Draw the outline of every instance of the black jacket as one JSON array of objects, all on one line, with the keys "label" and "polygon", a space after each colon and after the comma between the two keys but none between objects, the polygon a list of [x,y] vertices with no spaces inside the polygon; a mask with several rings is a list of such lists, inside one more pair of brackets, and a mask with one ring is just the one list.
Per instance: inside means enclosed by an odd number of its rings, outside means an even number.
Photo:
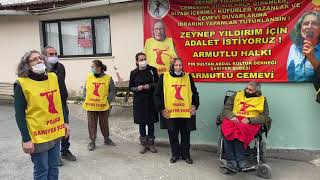
[{"label": "black jacket", "polygon": [[[159,80],[154,93],[154,101],[157,111],[160,112],[160,128],[163,129],[169,129],[174,125],[173,121],[178,120],[182,120],[187,123],[187,127],[189,131],[196,130],[196,116],[191,116],[191,118],[179,118],[169,119],[169,120],[164,118],[161,113],[161,110],[165,109],[164,101],[163,84],[163,75],[164,74],[160,75]],[[192,105],[196,106],[197,110],[200,104],[199,98],[199,94],[195,85],[192,77],[190,73],[189,75],[192,94]],[[170,75],[173,77],[180,77],[186,74],[182,73],[184,74],[178,76],[171,72],[170,71]]]},{"label": "black jacket", "polygon": [[[130,91],[132,91],[134,95],[133,103],[133,107],[134,123],[139,124],[143,124],[154,123],[159,121],[158,114],[154,105],[153,98],[153,93],[159,78],[157,72],[156,68],[148,65],[147,66],[145,70],[139,70],[138,67],[132,71],[131,70],[130,76],[129,87]],[[140,85],[144,85],[149,83],[150,89],[146,90],[138,91],[138,86]]]},{"label": "black jacket", "polygon": [[65,82],[65,69],[64,65],[58,62],[55,64],[50,68],[49,69],[50,72],[54,72],[57,76],[58,78],[58,82],[60,90],[61,98],[63,103],[66,103],[68,97],[68,93]]}]

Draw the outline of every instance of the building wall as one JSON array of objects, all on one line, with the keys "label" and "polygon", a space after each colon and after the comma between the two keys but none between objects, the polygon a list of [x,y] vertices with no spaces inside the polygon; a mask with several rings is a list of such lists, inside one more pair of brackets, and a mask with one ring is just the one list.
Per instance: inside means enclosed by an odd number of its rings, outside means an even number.
[{"label": "building wall", "polygon": [[[320,115],[320,105],[315,100],[315,91],[311,83],[262,83],[262,89],[263,95],[267,97],[271,117],[273,121],[267,140],[267,148],[294,149],[299,149],[320,150],[319,131],[320,123],[319,119]],[[235,90],[233,91],[244,89],[246,83],[196,83],[200,96],[200,107],[197,113],[197,130],[191,133],[191,143],[200,144],[216,144],[218,139],[220,136],[220,129],[216,127],[215,122],[216,117],[223,107],[223,99],[227,90]],[[156,136],[160,138],[167,138],[167,132],[163,130],[158,130]]]},{"label": "building wall", "polygon": [[133,2],[131,3],[122,3],[89,8],[69,11],[51,13],[38,16],[6,16],[0,17],[0,40],[1,38],[0,46],[1,52],[4,52],[3,60],[0,63],[0,82],[12,82],[16,79],[15,70],[21,56],[28,50],[35,49],[40,50],[42,46],[41,37],[42,35],[40,22],[48,20],[78,18],[86,17],[103,16],[109,15],[110,17],[111,38],[112,52],[112,57],[77,58],[72,58],[60,59],[60,62],[64,64],[66,68],[66,82],[71,95],[78,95],[81,90],[85,80],[86,76],[90,72],[91,61],[95,59],[101,59],[108,67],[107,73],[113,76],[114,81],[117,81],[116,73],[114,69],[114,64],[119,68],[118,70],[122,78],[125,80],[129,80],[130,71],[135,68],[135,54],[143,50],[143,41],[142,4],[138,2]]},{"label": "building wall", "polygon": [[35,17],[27,16],[21,16],[17,17],[11,16],[0,16],[0,51],[2,55],[0,62],[0,82],[13,82],[16,78],[16,68],[20,59],[26,51],[34,49],[39,50],[40,48],[40,42],[39,29],[38,22]]},{"label": "building wall", "polygon": [[[0,62],[0,82],[12,82],[16,79],[15,70],[20,58],[26,50],[35,49],[40,50],[41,43],[40,21],[46,20],[110,15],[111,25],[112,57],[100,57],[108,67],[107,73],[111,74],[116,81],[115,72],[113,68],[113,62],[118,66],[121,76],[128,81],[130,71],[135,67],[134,58],[135,53],[143,50],[143,27],[142,2],[134,2],[132,3],[124,3],[56,13],[52,13],[39,16],[4,16],[0,17],[0,49],[2,56]],[[271,131],[268,138],[268,146],[273,148],[308,149],[316,149],[320,150],[319,132],[320,122],[320,106],[315,101],[315,92],[311,83],[262,83],[263,94],[268,98],[270,113],[273,120]],[[223,100],[225,91],[243,89],[246,84],[240,83],[195,83],[200,93],[200,107],[198,112],[197,127],[197,131],[192,132],[192,143],[215,144],[219,136],[220,130],[215,127],[215,118],[223,106]],[[66,83],[71,94],[76,94],[80,92],[85,80],[85,78],[90,69],[91,61],[95,58],[75,58],[71,59],[61,59],[61,61],[66,67],[67,72]],[[157,138],[167,138],[167,131],[156,129]]]}]

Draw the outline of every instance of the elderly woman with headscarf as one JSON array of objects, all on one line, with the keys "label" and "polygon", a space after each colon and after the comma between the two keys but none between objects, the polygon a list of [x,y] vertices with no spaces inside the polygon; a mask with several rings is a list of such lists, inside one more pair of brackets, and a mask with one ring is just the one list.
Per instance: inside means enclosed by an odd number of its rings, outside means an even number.
[{"label": "elderly woman with headscarf", "polygon": [[[169,140],[172,153],[172,157],[170,158],[170,162],[174,163],[182,157],[187,163],[192,164],[193,162],[190,156],[190,132],[196,129],[196,120],[195,115],[200,103],[199,102],[199,95],[196,87],[193,80],[192,76],[188,73],[183,72],[182,64],[182,60],[179,58],[175,58],[170,66],[170,71],[165,73],[160,76],[157,86],[154,93],[154,97],[156,109],[160,112],[160,125],[162,129],[168,129]],[[181,144],[179,141],[179,132],[181,139]]]},{"label": "elderly woman with headscarf", "polygon": [[69,136],[70,130],[67,117],[63,107],[57,77],[54,73],[47,73],[47,66],[43,56],[37,51],[29,51],[22,57],[17,69],[18,78],[14,85],[14,101],[16,121],[22,137],[22,147],[24,152],[31,155],[31,159],[34,165],[33,172],[35,180],[50,179],[57,180],[59,175],[58,164],[59,164],[60,146],[60,142],[61,138]]}]

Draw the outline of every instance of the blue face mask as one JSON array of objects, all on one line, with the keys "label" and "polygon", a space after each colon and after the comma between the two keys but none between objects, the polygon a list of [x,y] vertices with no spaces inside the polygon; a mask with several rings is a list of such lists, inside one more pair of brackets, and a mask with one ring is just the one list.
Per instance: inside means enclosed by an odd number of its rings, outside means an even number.
[{"label": "blue face mask", "polygon": [[91,68],[91,72],[94,74],[98,74],[96,70],[96,68]]}]

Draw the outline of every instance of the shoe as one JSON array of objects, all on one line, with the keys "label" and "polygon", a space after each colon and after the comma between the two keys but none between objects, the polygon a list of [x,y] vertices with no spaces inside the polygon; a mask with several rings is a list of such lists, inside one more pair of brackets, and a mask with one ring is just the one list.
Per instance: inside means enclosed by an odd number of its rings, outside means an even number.
[{"label": "shoe", "polygon": [[58,166],[63,166],[63,162],[59,156]]},{"label": "shoe", "polygon": [[61,157],[64,159],[71,161],[76,161],[76,158],[70,151],[66,151],[68,152],[62,153]]},{"label": "shoe", "polygon": [[95,150],[96,146],[95,148],[95,143],[94,142],[90,142],[88,145],[88,150],[91,151]]},{"label": "shoe", "polygon": [[236,171],[237,171],[238,164],[237,163],[235,160],[228,160],[226,166],[226,168]]},{"label": "shoe", "polygon": [[139,138],[141,145],[141,149],[140,147],[139,153],[142,154],[146,153],[147,149],[148,149],[147,144],[147,138],[145,137],[141,137]]},{"label": "shoe", "polygon": [[250,165],[246,162],[248,161],[243,160],[241,161],[239,161],[238,164],[240,171],[244,170],[250,167]]},{"label": "shoe", "polygon": [[154,145],[154,138],[148,137],[147,139],[147,143],[149,151],[153,153],[157,153],[157,150]]},{"label": "shoe", "polygon": [[189,157],[189,158],[184,159],[186,163],[191,164],[193,164],[193,160]]},{"label": "shoe", "polygon": [[177,162],[179,159],[178,157],[173,156],[170,158],[170,162],[173,163]]},{"label": "shoe", "polygon": [[105,146],[106,145],[116,146],[116,145],[110,138],[106,138],[104,142]]}]

